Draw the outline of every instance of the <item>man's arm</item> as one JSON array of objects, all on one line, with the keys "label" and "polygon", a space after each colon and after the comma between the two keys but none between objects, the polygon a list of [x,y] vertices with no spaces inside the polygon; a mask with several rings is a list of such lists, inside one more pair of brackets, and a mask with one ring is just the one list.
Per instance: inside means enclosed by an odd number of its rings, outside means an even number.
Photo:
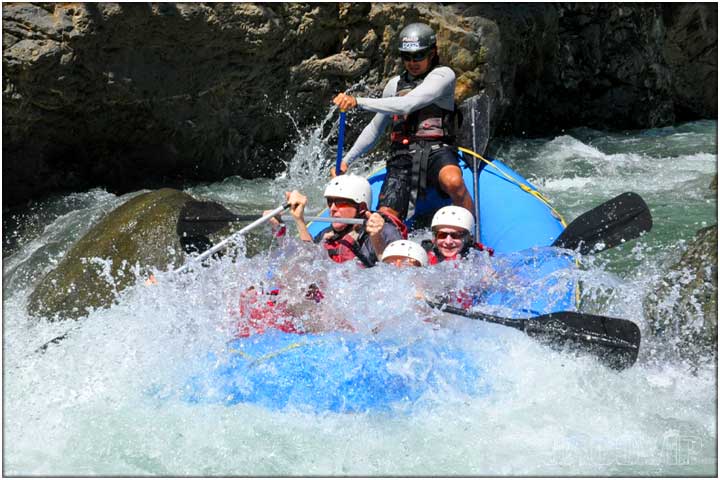
[{"label": "man's arm", "polygon": [[[379,113],[373,117],[372,121],[364,128],[361,134],[355,142],[353,146],[347,153],[343,159],[343,163],[348,166],[356,159],[365,154],[372,149],[385,130],[391,118],[387,115]],[[383,89],[382,98],[392,97],[395,93],[399,77],[393,77],[386,85]]]},{"label": "man's arm", "polygon": [[384,114],[378,113],[373,118],[371,122],[365,127],[353,146],[343,159],[348,166],[357,158],[363,155],[373,148],[389,123],[390,117]]},{"label": "man's arm", "polygon": [[356,97],[357,107],[380,114],[391,115],[398,114],[402,115],[410,113],[433,103],[438,103],[442,107],[450,110],[454,109],[454,97],[455,75],[451,68],[441,67],[430,72],[423,82],[417,87],[404,96],[395,96],[379,99]]}]

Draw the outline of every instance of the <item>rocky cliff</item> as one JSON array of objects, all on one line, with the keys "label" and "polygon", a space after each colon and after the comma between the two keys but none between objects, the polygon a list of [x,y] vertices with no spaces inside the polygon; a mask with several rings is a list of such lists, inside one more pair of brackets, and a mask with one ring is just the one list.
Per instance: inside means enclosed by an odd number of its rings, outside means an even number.
[{"label": "rocky cliff", "polygon": [[[235,174],[250,178],[277,173],[291,155],[296,128],[312,124],[327,113],[334,93],[364,81],[364,95],[378,95],[385,81],[402,67],[394,49],[399,31],[406,23],[422,20],[437,29],[441,59],[458,73],[457,101],[482,91],[491,98],[491,129],[496,134],[546,134],[572,126],[618,129],[655,127],[679,121],[717,116],[717,4],[429,4],[281,3],[274,4],[132,3],[3,3],[3,206],[13,205],[48,192],[102,186],[117,192],[179,184],[185,180],[216,180]],[[350,142],[364,122],[355,121],[348,135]]]}]

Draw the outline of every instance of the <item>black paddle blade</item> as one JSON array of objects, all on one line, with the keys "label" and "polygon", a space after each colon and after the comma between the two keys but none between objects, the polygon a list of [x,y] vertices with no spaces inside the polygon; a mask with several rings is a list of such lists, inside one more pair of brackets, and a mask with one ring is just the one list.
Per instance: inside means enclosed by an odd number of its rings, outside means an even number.
[{"label": "black paddle blade", "polygon": [[569,350],[592,354],[609,367],[619,370],[631,367],[637,359],[641,338],[640,331],[636,324],[627,320],[573,312],[559,312],[531,318],[517,319],[500,317],[480,312],[475,312],[446,305],[441,302],[426,300],[427,305],[445,312],[473,319],[502,325],[523,331],[529,336],[556,349]]},{"label": "black paddle blade", "polygon": [[599,359],[609,367],[619,370],[631,367],[637,361],[641,339],[641,334],[637,324],[627,320],[574,312],[560,312],[527,319],[525,323],[524,330],[528,335],[554,348],[562,350],[566,349],[591,354]]},{"label": "black paddle blade", "polygon": [[578,250],[581,254],[596,253],[616,246],[624,242],[638,237],[652,228],[652,217],[648,206],[638,194],[631,192],[626,192],[583,214],[568,225],[552,246],[574,250]]},{"label": "black paddle blade", "polygon": [[459,107],[457,112],[460,117],[460,127],[457,140],[457,145],[472,149],[478,154],[483,155],[487,146],[490,135],[490,100],[487,94],[483,93],[466,99]]},{"label": "black paddle blade", "polygon": [[[195,236],[208,235],[221,230],[226,227],[232,222],[237,221],[238,216],[217,202],[207,201],[201,201],[189,200],[182,208],[179,216],[176,229],[179,236]],[[256,215],[253,220],[257,218]]]}]

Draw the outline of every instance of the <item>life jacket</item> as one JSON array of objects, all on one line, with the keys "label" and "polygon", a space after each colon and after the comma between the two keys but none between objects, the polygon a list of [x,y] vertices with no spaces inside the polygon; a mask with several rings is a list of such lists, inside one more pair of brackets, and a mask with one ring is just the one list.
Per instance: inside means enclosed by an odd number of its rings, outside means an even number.
[{"label": "life jacket", "polygon": [[253,289],[245,292],[241,296],[238,305],[238,313],[241,319],[237,323],[236,337],[248,337],[254,334],[262,334],[268,329],[276,329],[288,333],[294,333],[299,334],[304,333],[295,325],[287,308],[287,302],[277,302],[276,298],[280,290],[276,288],[266,292],[258,292]]},{"label": "life jacket", "polygon": [[[258,292],[252,287],[241,295],[237,312],[241,319],[237,324],[236,337],[248,337],[254,334],[262,334],[268,329],[276,329],[288,333],[301,334],[305,332],[297,327],[292,320],[292,314],[288,310],[286,301],[278,302],[279,288],[273,288],[266,292],[262,291]],[[304,298],[319,303],[324,299],[324,294],[316,284],[312,283],[308,287]]]},{"label": "life jacket", "polygon": [[428,257],[428,262],[431,266],[447,260],[455,260],[459,257],[464,259],[472,249],[480,251],[487,251],[490,256],[494,256],[494,249],[485,246],[479,242],[475,242],[466,246],[457,254],[453,257],[444,257],[437,247],[437,246],[433,244],[431,240],[423,240],[422,245],[426,250]]},{"label": "life jacket", "polygon": [[[346,261],[355,259],[359,260],[364,267],[369,268],[375,265],[377,258],[372,254],[370,259],[362,253],[362,247],[365,242],[369,240],[369,236],[364,230],[359,231],[348,225],[345,229],[338,232],[334,232],[331,225],[319,233],[319,237],[323,238],[323,246],[327,251],[330,258],[337,263],[342,263]],[[396,216],[384,212],[380,214],[386,221],[392,223],[399,231],[403,239],[407,239],[408,230],[406,225]]]},{"label": "life jacket", "polygon": [[374,266],[374,261],[366,257],[361,250],[363,244],[370,237],[363,231],[359,231],[350,226],[340,232],[335,232],[325,238],[322,244],[327,251],[330,258],[337,263],[341,263],[351,260],[356,259],[360,261],[362,265],[368,268]]},{"label": "life jacket", "polygon": [[[457,107],[452,110],[446,110],[433,103],[407,115],[392,115],[392,127],[390,135],[391,143],[397,147],[404,147],[419,140],[431,140],[454,143],[457,127],[456,122],[460,121],[460,117],[456,115]],[[419,85],[436,66],[421,77],[412,79],[406,70],[400,77],[397,86],[395,96],[404,96]]]}]

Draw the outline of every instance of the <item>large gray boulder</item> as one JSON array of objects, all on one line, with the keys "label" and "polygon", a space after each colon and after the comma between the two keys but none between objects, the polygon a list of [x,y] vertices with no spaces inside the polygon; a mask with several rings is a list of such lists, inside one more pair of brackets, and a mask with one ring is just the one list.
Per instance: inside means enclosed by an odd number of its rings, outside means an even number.
[{"label": "large gray boulder", "polygon": [[185,254],[177,232],[178,217],[186,203],[193,200],[191,196],[177,190],[162,189],[134,197],[108,214],[77,242],[72,247],[59,264],[42,279],[31,295],[28,304],[28,310],[31,315],[49,320],[79,318],[87,314],[90,310],[110,306],[120,292],[137,281],[136,271],[143,279],[150,267],[165,269],[169,266],[179,266],[184,260]]},{"label": "large gray boulder", "polygon": [[713,357],[717,350],[718,308],[718,226],[714,225],[700,230],[690,243],[678,262],[671,267],[667,273],[643,302],[646,317],[649,321],[649,333],[666,346],[668,351],[680,358],[694,362]]},{"label": "large gray boulder", "polygon": [[[427,21],[437,29],[442,60],[457,72],[457,102],[483,92],[491,98],[491,128],[495,133],[540,134],[576,126],[600,128],[651,128],[682,120],[717,117],[717,4],[599,3],[490,4],[486,3],[266,3],[3,3],[3,206],[11,206],[51,191],[103,186],[117,193],[177,184],[183,180],[218,180],[233,174],[249,178],[277,174],[291,156],[297,128],[316,123],[329,112],[332,95],[364,80],[363,95],[379,95],[385,82],[402,68],[395,48],[400,28],[411,21]],[[352,112],[347,141],[355,139],[369,114]]]}]

